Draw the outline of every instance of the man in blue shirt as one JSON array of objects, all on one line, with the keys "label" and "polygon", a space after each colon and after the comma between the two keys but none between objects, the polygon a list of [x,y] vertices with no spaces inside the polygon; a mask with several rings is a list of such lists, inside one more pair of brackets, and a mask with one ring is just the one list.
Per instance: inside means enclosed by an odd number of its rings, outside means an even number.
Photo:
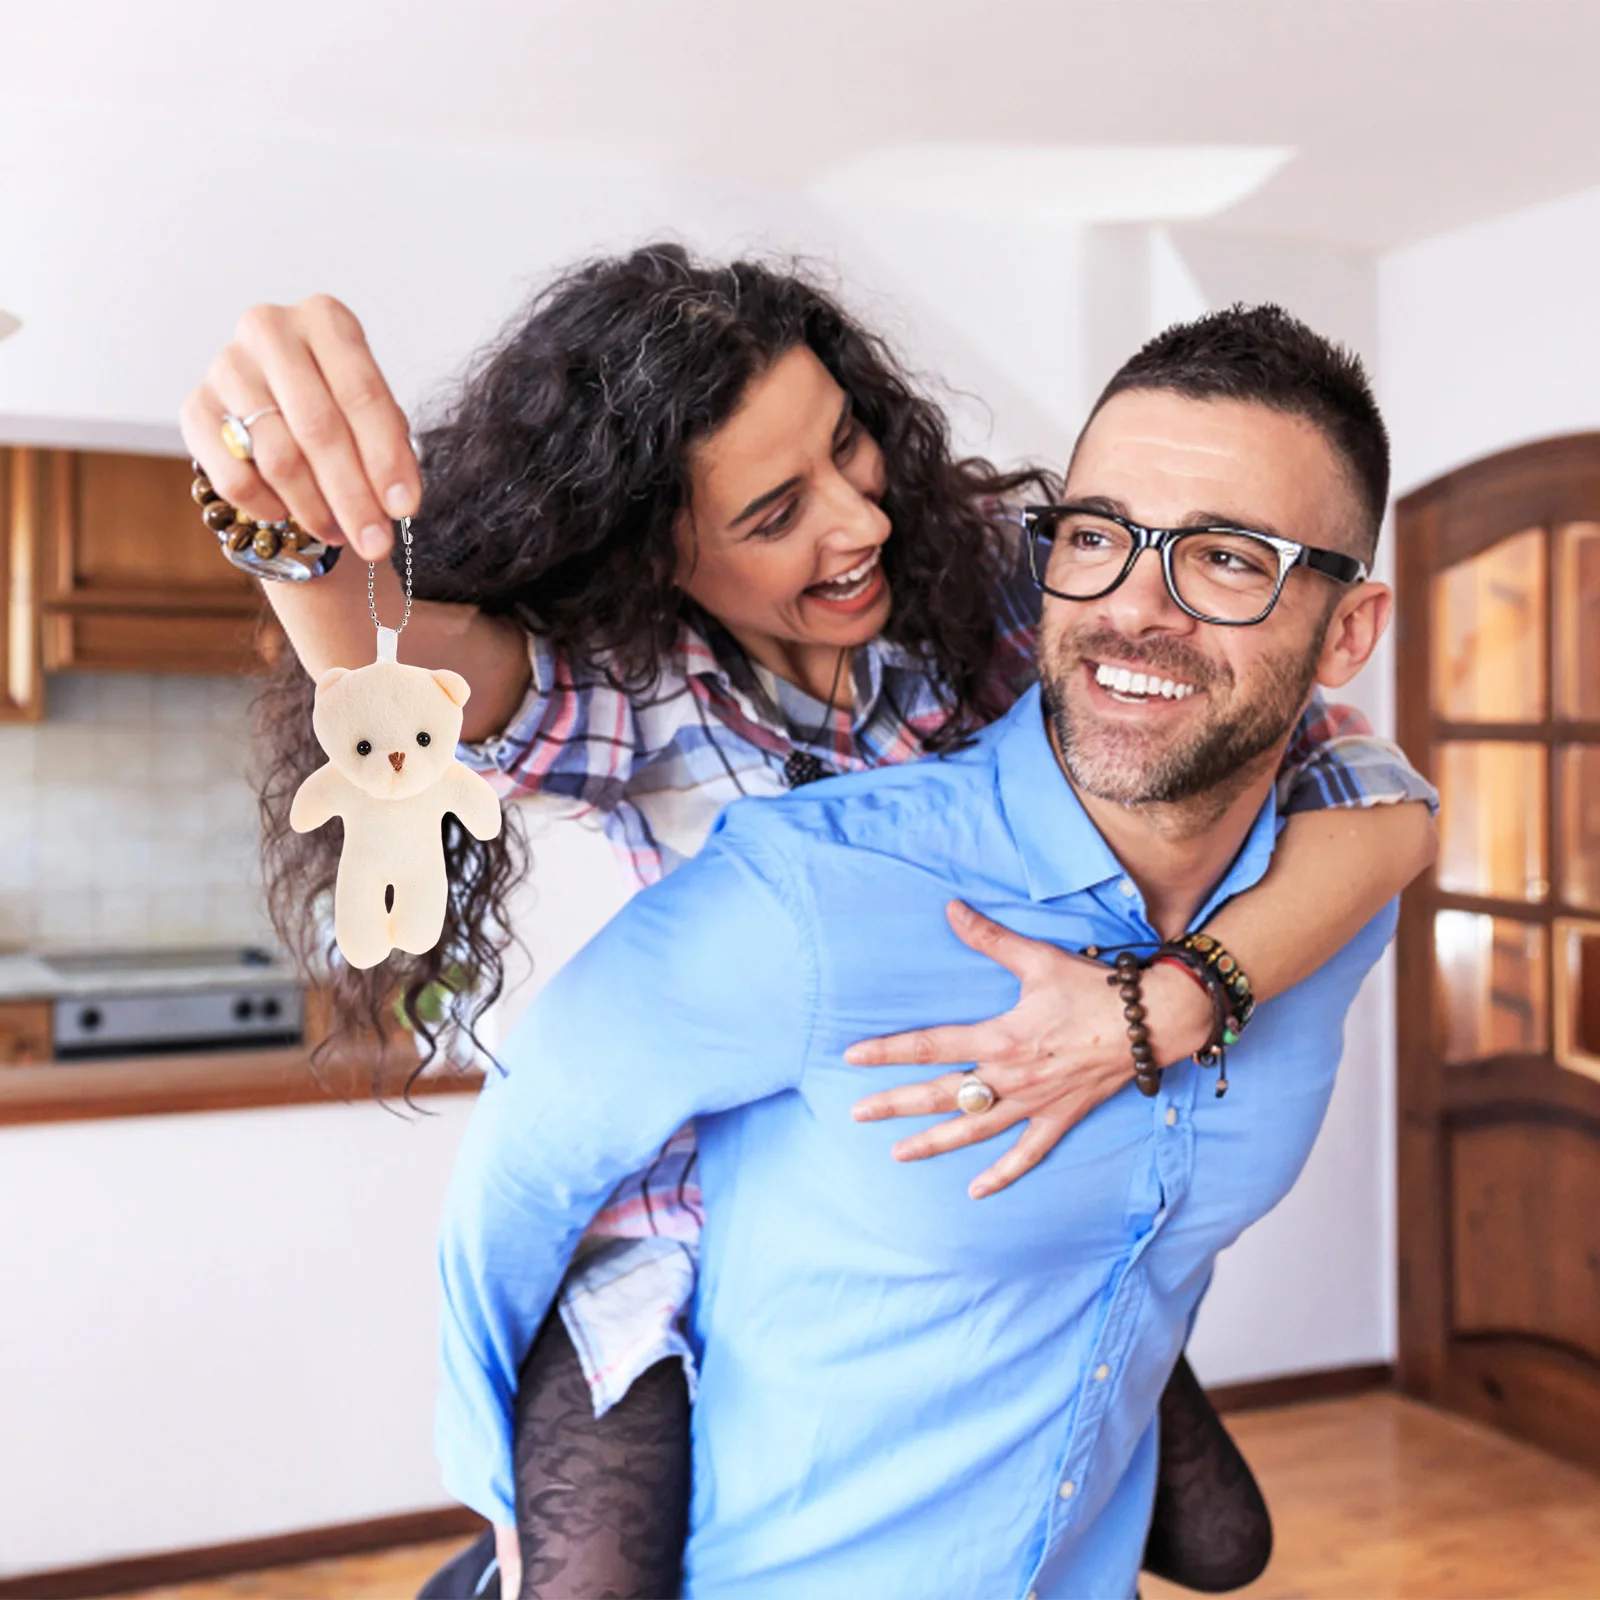
[{"label": "man in blue shirt", "polygon": [[960,754],[730,808],[700,857],[630,904],[543,992],[506,1048],[509,1076],[488,1083],[463,1145],[442,1241],[445,1382],[438,1437],[448,1488],[497,1523],[512,1520],[511,1414],[518,1371],[586,1223],[684,1120],[697,1118],[706,1220],[692,1338],[700,1355],[686,1595],[1127,1596],[1134,1594],[1156,1471],[1155,1407],[1221,1249],[1284,1196],[1309,1153],[1333,1087],[1345,1010],[1393,928],[1384,915],[1312,977],[1265,1006],[1230,1055],[1227,1097],[1193,1061],[1169,1066],[1152,1097],[1130,1085],[1086,1117],[1026,1179],[975,1206],[966,1189],[989,1159],[971,1147],[909,1168],[892,1162],[893,1126],[852,1120],[861,1083],[844,1050],[957,1006],[977,1021],[1013,1003],[1016,980],[945,930],[937,912],[957,898],[1021,933],[1069,948],[1153,950],[1262,877],[1275,843],[1272,774],[1314,681],[1342,686],[1369,657],[1388,619],[1388,591],[1364,580],[1387,492],[1383,428],[1353,368],[1335,399],[1306,378],[1308,331],[1268,310],[1228,313],[1163,337],[1120,373],[1080,439],[1059,505],[1033,515],[1028,533],[1045,600],[1039,688]]}]

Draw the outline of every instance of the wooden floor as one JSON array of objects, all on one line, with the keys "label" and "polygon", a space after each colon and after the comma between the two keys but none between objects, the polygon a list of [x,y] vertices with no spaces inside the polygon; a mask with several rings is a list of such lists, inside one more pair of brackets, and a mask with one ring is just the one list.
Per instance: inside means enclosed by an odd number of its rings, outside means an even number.
[{"label": "wooden floor", "polygon": [[[1596,1600],[1600,1595],[1600,1479],[1469,1423],[1385,1394],[1240,1415],[1229,1419],[1272,1504],[1277,1534],[1275,1557],[1266,1576],[1242,1594],[1261,1600]],[[147,1600],[407,1600],[428,1572],[460,1546],[446,1543],[143,1592]],[[1146,1578],[1143,1600],[1176,1600],[1190,1592]]]}]

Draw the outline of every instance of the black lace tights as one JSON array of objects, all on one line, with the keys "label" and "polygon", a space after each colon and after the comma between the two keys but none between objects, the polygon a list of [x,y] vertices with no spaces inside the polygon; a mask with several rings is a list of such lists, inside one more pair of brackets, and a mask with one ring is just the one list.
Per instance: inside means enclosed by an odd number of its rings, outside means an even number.
[{"label": "black lace tights", "polygon": [[1242,1587],[1263,1573],[1272,1550],[1271,1516],[1250,1468],[1201,1387],[1186,1358],[1181,1356],[1160,1401],[1160,1447],[1158,1480],[1143,1564],[1146,1571],[1199,1591],[1215,1593]]},{"label": "black lace tights", "polygon": [[689,1397],[681,1365],[675,1359],[658,1363],[633,1384],[624,1400],[596,1421],[589,1388],[559,1314],[551,1312],[520,1372],[515,1433],[516,1510],[524,1572],[520,1600],[669,1600],[678,1593],[682,1552],[687,1530],[690,1475]]}]

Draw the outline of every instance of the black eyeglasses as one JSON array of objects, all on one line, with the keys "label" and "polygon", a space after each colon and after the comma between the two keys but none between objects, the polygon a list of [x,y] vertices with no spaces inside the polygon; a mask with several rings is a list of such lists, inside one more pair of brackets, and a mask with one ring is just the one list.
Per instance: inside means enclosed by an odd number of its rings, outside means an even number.
[{"label": "black eyeglasses", "polygon": [[1085,601],[1102,598],[1125,581],[1143,550],[1158,551],[1169,595],[1184,612],[1200,621],[1225,626],[1249,626],[1265,620],[1277,602],[1289,573],[1300,566],[1346,585],[1366,581],[1370,568],[1356,558],[1256,531],[1226,526],[1152,529],[1086,504],[1026,506],[1021,512],[1033,579],[1042,591],[1062,599]]}]

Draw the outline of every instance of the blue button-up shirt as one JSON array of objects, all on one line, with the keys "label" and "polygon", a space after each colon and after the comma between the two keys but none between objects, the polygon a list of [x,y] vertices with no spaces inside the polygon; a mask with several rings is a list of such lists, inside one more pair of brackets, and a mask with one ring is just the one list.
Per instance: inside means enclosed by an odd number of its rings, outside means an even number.
[{"label": "blue button-up shirt", "polygon": [[[867,1088],[926,1075],[911,1067],[864,1074],[841,1059],[849,1043],[943,1018],[981,1020],[1015,1004],[1017,981],[950,933],[943,907],[958,896],[1023,934],[1074,949],[1155,941],[1140,895],[1059,772],[1034,691],[965,751],[940,760],[862,774],[729,809],[701,855],[629,905],[539,996],[506,1046],[507,1076],[487,1084],[462,1146],[442,1237],[444,1386],[437,1434],[447,1487],[487,1517],[512,1520],[510,1420],[517,1373],[588,1219],[686,1118],[697,1117],[706,1212],[693,1338],[701,1355],[685,1595],[1132,1596],[1154,1493],[1157,1403],[1221,1249],[1284,1196],[1308,1155],[1333,1088],[1345,1011],[1394,926],[1384,914],[1312,978],[1261,1008],[1230,1062],[1230,1093],[1216,1100],[1212,1075],[1187,1062],[1169,1070],[1152,1100],[1130,1085],[1094,1111],[1016,1186],[976,1203],[965,1188],[994,1156],[984,1145],[906,1166],[889,1156],[904,1123],[855,1124],[849,1107]],[[1197,922],[1265,872],[1278,824],[1270,797]]]}]

